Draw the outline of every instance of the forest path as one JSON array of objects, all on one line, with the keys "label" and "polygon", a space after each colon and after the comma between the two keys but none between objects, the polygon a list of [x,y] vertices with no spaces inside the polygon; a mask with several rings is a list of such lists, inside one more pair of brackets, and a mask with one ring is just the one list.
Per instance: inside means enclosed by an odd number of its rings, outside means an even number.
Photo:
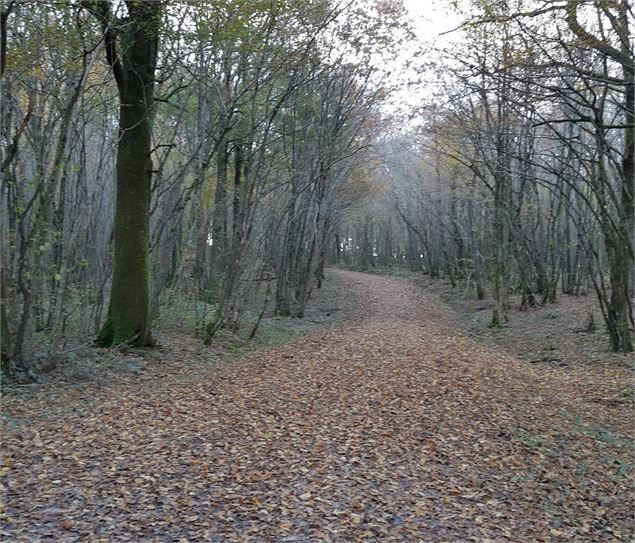
[{"label": "forest path", "polygon": [[[632,497],[620,458],[628,455],[628,442],[610,430],[610,412],[591,413],[580,391],[568,390],[561,375],[545,376],[533,367],[478,344],[454,329],[451,314],[404,280],[331,270],[343,288],[355,290],[362,300],[353,319],[287,344],[212,367],[200,381],[173,382],[161,387],[134,386],[96,400],[89,410],[72,407],[65,416],[34,420],[27,428],[7,429],[4,441],[5,466],[0,472],[7,497],[0,535],[2,541],[66,541],[309,542],[618,541],[630,535]],[[20,411],[18,399],[7,403],[8,410]]]}]

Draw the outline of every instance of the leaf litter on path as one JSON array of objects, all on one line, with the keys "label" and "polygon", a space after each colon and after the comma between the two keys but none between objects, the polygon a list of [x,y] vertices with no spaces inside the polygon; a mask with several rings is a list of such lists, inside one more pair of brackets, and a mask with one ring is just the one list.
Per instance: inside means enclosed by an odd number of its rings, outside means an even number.
[{"label": "leaf litter on path", "polygon": [[627,406],[610,407],[587,402],[574,368],[567,374],[549,372],[479,343],[456,327],[450,311],[404,280],[331,270],[343,293],[353,290],[361,301],[348,320],[277,347],[197,369],[196,379],[184,379],[176,373],[158,384],[147,381],[110,387],[104,394],[85,386],[64,398],[64,409],[51,410],[50,398],[69,391],[53,389],[4,397],[1,480],[3,501],[0,541],[287,542],[450,542],[629,541],[633,526],[631,414]]}]

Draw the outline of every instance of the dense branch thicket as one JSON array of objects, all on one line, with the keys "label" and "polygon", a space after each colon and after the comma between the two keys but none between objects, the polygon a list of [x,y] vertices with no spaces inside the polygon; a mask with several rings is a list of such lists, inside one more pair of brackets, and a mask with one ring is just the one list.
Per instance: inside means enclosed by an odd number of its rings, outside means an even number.
[{"label": "dense branch thicket", "polygon": [[376,177],[376,187],[384,186],[382,212],[368,210],[352,218],[344,232],[343,257],[362,267],[390,263],[422,269],[434,277],[445,275],[453,285],[462,284],[470,287],[482,299],[490,286],[493,299],[492,326],[502,326],[508,317],[511,293],[521,294],[521,308],[554,302],[559,292],[575,295],[595,291],[609,333],[612,350],[633,351],[633,117],[633,8],[628,0],[614,2],[567,2],[519,3],[515,12],[507,1],[474,2],[470,20],[460,29],[460,41],[424,70],[424,77],[437,79],[439,90],[420,110],[420,130],[386,143],[384,167]]},{"label": "dense branch thicket", "polygon": [[316,277],[321,281],[338,209],[338,195],[368,153],[380,115],[378,106],[389,90],[381,75],[401,40],[408,36],[400,3],[349,1],[232,2],[213,0],[186,2],[84,0],[76,2],[17,0],[2,6],[1,200],[2,262],[2,360],[5,373],[31,373],[37,356],[63,351],[96,337],[103,346],[151,343],[151,318],[161,315],[185,320],[207,341],[222,327],[235,331],[246,325],[255,334],[253,302],[264,297],[279,314],[302,316]]}]

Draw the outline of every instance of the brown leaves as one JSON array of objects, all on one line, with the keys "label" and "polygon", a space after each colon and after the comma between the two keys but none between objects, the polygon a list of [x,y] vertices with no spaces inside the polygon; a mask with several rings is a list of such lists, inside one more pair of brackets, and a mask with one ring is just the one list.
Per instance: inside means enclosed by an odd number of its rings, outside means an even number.
[{"label": "brown leaves", "polygon": [[0,478],[8,497],[3,522],[7,541],[29,541],[50,533],[55,540],[124,541],[300,542],[481,541],[618,541],[630,528],[630,473],[623,463],[632,449],[617,428],[588,424],[601,405],[585,404],[586,413],[530,365],[473,341],[454,328],[448,311],[398,280],[338,272],[343,294],[354,289],[367,297],[354,320],[259,354],[214,365],[193,375],[174,372],[174,378],[115,387],[100,395],[98,391],[70,391],[62,410],[50,411],[50,395],[9,397],[5,411],[18,422],[6,429],[5,452]]},{"label": "brown leaves", "polygon": [[70,530],[74,527],[75,523],[72,519],[67,519],[59,524],[58,526],[60,530],[66,531]]}]

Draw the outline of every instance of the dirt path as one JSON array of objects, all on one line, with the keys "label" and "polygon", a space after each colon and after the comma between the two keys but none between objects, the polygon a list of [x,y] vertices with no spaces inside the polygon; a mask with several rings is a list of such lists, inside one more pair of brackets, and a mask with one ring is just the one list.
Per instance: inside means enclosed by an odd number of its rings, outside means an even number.
[{"label": "dirt path", "polygon": [[[2,479],[6,500],[0,540],[7,541],[357,542],[630,541],[632,529],[632,447],[627,439],[632,417],[628,409],[591,403],[593,393],[583,388],[583,375],[544,373],[504,354],[489,350],[454,330],[451,315],[428,300],[414,287],[397,279],[336,271],[336,280],[366,299],[352,320],[274,349],[210,368],[199,382],[175,379],[160,386],[116,387],[106,395],[97,394],[89,409],[70,398],[65,414],[51,417],[34,416],[31,424],[10,425],[4,432]],[[23,396],[5,398],[5,414],[23,419],[28,409],[46,409],[41,397],[29,406]]]}]

